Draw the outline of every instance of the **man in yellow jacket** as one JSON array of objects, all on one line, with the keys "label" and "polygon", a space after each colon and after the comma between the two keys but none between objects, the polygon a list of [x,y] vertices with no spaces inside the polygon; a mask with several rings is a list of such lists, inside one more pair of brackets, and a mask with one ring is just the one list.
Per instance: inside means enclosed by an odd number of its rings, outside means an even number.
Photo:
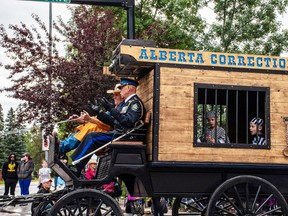
[{"label": "man in yellow jacket", "polygon": [[[65,153],[70,151],[78,146],[86,135],[91,132],[104,132],[109,131],[113,129],[113,126],[105,123],[101,121],[95,116],[91,116],[86,111],[82,111],[79,117],[76,113],[68,118],[76,122],[83,123],[74,129],[77,131],[64,140],[60,141],[59,148],[59,153]],[[113,94],[114,103],[116,108],[121,106],[123,99],[120,94],[120,90],[118,88],[118,83],[113,90],[108,90],[107,93],[112,94]]]}]

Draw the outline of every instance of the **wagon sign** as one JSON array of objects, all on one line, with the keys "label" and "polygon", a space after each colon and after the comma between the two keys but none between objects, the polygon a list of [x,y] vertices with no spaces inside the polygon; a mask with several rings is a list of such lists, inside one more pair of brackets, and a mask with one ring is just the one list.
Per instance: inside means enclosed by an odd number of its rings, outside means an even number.
[{"label": "wagon sign", "polygon": [[159,63],[180,64],[206,66],[217,67],[240,68],[258,69],[265,70],[275,70],[286,71],[288,67],[288,58],[272,56],[251,55],[241,54],[220,53],[214,52],[195,51],[167,49],[156,48],[134,47],[122,45],[121,48],[121,54],[125,55],[124,54],[132,56],[139,62],[150,62]]}]

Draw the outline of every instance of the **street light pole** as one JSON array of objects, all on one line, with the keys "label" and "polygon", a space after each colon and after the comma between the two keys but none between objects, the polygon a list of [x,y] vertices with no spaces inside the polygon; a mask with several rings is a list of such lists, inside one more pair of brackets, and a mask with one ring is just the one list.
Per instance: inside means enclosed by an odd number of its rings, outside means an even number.
[{"label": "street light pole", "polygon": [[[48,82],[50,94],[49,94],[51,97],[52,93],[52,41],[53,43],[52,38],[52,2],[49,2],[49,48],[48,46],[49,52],[49,56],[48,73]],[[51,101],[50,99],[49,110],[49,118],[51,121]],[[48,161],[48,152],[46,149],[45,154],[45,160]]]}]

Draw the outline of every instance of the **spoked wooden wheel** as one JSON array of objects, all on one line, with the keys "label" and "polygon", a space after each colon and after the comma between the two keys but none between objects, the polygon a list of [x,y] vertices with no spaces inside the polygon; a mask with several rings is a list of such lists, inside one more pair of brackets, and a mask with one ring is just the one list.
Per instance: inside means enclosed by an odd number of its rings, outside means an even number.
[{"label": "spoked wooden wheel", "polygon": [[55,215],[64,216],[91,216],[123,216],[120,208],[117,202],[111,197],[99,191],[92,189],[80,189],[67,194],[63,197],[58,200],[49,213],[50,216],[57,216]]},{"label": "spoked wooden wheel", "polygon": [[267,181],[261,178],[253,176],[238,176],[228,180],[219,186],[212,195],[209,202],[207,209],[207,216],[227,215],[242,216],[273,216],[280,215],[284,216],[288,215],[287,205],[284,198],[277,188]]},{"label": "spoked wooden wheel", "polygon": [[209,199],[208,197],[204,197],[190,198],[184,197],[186,198],[176,198],[174,201],[173,205],[172,214],[173,216],[188,215],[199,215],[204,216],[206,211],[207,206]]}]

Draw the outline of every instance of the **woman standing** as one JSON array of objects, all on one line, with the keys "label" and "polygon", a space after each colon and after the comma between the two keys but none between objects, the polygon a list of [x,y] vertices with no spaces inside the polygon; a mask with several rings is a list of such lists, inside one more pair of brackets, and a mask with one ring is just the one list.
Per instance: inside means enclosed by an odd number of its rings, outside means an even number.
[{"label": "woman standing", "polygon": [[24,153],[22,156],[21,161],[18,167],[17,171],[19,182],[20,187],[21,191],[21,195],[29,195],[29,188],[31,181],[32,177],[32,173],[34,169],[34,163],[29,153]]},{"label": "woman standing", "polygon": [[4,180],[5,186],[4,196],[7,195],[8,195],[9,191],[9,187],[10,189],[10,195],[15,195],[15,190],[17,183],[18,180],[17,173],[18,162],[16,162],[16,155],[13,153],[12,152],[9,156],[8,161],[3,164],[2,171],[2,176]]}]

